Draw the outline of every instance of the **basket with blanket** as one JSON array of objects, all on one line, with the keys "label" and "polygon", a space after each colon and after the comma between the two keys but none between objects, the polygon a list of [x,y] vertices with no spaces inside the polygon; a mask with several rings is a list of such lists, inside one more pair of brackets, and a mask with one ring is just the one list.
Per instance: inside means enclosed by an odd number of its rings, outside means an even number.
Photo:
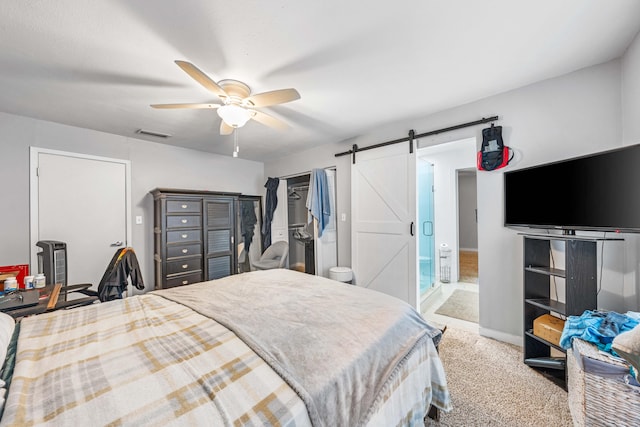
[{"label": "basket with blanket", "polygon": [[595,425],[640,426],[640,385],[638,381],[638,363],[640,356],[640,313],[629,312],[625,314],[601,311],[586,311],[580,316],[568,316],[561,339],[561,346],[567,349],[568,402],[573,421],[575,426]]}]

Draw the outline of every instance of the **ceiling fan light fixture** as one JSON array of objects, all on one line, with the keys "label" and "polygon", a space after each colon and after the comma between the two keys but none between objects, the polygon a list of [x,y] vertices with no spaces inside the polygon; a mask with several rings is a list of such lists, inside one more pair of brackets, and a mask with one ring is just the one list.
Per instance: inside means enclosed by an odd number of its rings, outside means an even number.
[{"label": "ceiling fan light fixture", "polygon": [[217,111],[218,115],[222,118],[222,120],[230,126],[234,128],[238,128],[244,126],[251,117],[251,113],[244,108],[235,104],[228,104],[218,108]]}]

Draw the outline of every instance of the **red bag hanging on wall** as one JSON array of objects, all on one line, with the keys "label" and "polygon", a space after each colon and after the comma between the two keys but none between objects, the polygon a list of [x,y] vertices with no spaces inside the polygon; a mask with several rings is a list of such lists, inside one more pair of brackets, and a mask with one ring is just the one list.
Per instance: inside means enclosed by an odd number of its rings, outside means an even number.
[{"label": "red bag hanging on wall", "polygon": [[505,167],[513,157],[513,152],[510,158],[510,151],[509,147],[505,146],[501,135],[502,127],[500,126],[495,126],[492,124],[490,128],[486,128],[482,130],[483,140],[480,151],[477,154],[477,166],[478,170],[484,170],[489,171]]}]

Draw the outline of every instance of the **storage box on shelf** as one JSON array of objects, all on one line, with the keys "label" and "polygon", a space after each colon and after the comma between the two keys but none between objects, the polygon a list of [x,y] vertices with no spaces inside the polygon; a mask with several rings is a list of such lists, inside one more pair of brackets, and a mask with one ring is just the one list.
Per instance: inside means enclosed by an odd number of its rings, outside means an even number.
[{"label": "storage box on shelf", "polygon": [[533,320],[533,331],[534,335],[547,341],[559,347],[560,338],[564,327],[565,321],[555,316],[549,314],[545,314]]}]

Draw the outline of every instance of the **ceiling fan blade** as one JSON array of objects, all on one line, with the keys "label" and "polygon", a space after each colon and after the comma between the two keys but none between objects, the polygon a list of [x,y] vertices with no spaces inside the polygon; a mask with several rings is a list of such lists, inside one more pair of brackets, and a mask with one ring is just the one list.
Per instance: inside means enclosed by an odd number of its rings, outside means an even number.
[{"label": "ceiling fan blade", "polygon": [[220,130],[220,134],[223,135],[229,135],[233,133],[234,129],[233,127],[228,125],[224,120],[221,121]]},{"label": "ceiling fan blade", "polygon": [[175,63],[194,79],[204,87],[210,91],[221,97],[227,98],[228,96],[226,92],[214,81],[208,76],[198,68],[194,65],[188,62],[184,61],[176,60]]},{"label": "ceiling fan blade", "polygon": [[300,95],[296,89],[290,88],[288,89],[283,89],[257,94],[247,97],[244,101],[255,107],[263,107],[285,103],[300,99]]},{"label": "ceiling fan blade", "polygon": [[283,121],[265,113],[259,111],[253,110],[249,110],[252,114],[252,118],[262,124],[279,130],[285,130],[289,128],[289,125]]},{"label": "ceiling fan blade", "polygon": [[182,104],[151,104],[151,107],[158,109],[215,109],[219,108],[222,104],[198,103],[186,103]]}]

